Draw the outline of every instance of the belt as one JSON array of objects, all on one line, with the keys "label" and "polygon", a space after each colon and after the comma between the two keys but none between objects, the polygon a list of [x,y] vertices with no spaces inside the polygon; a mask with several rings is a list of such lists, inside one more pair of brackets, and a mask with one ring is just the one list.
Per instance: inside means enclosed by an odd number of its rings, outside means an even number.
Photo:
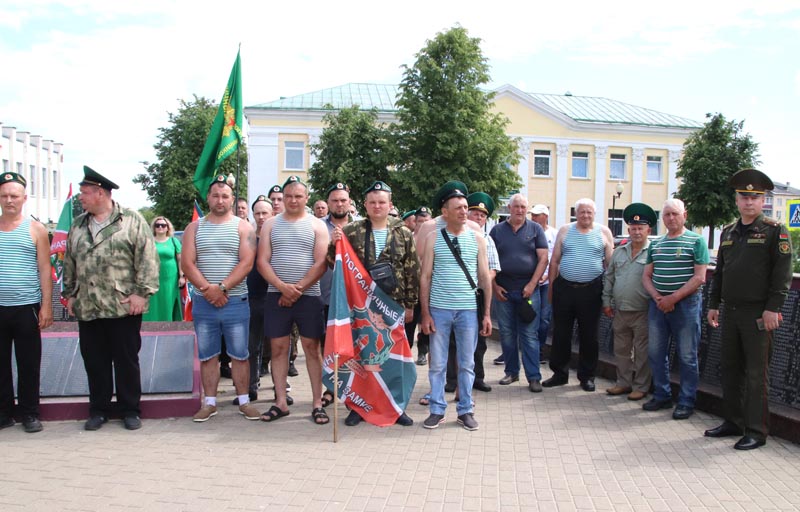
[{"label": "belt", "polygon": [[602,280],[602,275],[588,282],[573,282],[566,279],[560,276],[558,277],[568,286],[574,288],[582,288],[590,286]]}]

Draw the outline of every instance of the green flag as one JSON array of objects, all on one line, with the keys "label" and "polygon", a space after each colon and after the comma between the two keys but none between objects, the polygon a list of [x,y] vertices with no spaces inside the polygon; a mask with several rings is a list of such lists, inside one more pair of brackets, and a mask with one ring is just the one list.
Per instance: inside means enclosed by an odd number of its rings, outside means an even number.
[{"label": "green flag", "polygon": [[220,164],[237,149],[242,137],[243,106],[242,102],[240,57],[238,53],[225,91],[217,113],[207,139],[193,178],[194,185],[200,194],[204,197],[216,174]]}]

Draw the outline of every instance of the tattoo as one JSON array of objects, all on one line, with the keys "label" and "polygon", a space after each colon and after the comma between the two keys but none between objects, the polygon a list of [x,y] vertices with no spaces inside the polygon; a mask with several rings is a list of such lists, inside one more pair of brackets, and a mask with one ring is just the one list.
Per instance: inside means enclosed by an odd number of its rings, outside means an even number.
[{"label": "tattoo", "polygon": [[254,250],[256,249],[256,238],[255,233],[251,231],[248,235],[247,239],[246,241],[249,247]]}]

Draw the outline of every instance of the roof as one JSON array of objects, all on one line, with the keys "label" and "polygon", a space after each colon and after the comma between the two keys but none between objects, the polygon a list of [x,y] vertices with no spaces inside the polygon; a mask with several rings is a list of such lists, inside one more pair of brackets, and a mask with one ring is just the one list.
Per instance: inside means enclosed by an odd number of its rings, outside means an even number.
[{"label": "roof", "polygon": [[[584,96],[526,93],[534,103],[539,103],[566,116],[579,123],[613,124],[639,126],[681,128],[701,128],[703,123],[606,98]],[[334,110],[351,107],[357,105],[363,110],[376,109],[380,112],[395,113],[397,109],[395,102],[400,90],[398,85],[380,84],[350,83],[341,86],[325,89],[290,97],[283,97],[275,101],[249,106],[248,109],[274,110],[302,110],[315,111],[328,110],[327,105],[332,106]]]},{"label": "roof", "polygon": [[773,182],[774,186],[774,190],[772,192],[773,195],[788,195],[798,197],[800,197],[800,189],[795,188],[791,187],[789,183],[785,183]]}]

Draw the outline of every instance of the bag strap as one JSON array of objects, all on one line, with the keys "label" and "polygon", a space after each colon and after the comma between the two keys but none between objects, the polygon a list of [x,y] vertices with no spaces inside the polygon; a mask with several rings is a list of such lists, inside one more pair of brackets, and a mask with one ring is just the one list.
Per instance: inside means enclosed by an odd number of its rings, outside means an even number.
[{"label": "bag strap", "polygon": [[456,251],[451,239],[446,232],[446,228],[442,228],[441,231],[442,235],[448,246],[455,258],[468,280],[473,290],[476,291],[478,288],[475,282],[470,274],[467,269],[465,264],[462,259],[460,254]]}]

